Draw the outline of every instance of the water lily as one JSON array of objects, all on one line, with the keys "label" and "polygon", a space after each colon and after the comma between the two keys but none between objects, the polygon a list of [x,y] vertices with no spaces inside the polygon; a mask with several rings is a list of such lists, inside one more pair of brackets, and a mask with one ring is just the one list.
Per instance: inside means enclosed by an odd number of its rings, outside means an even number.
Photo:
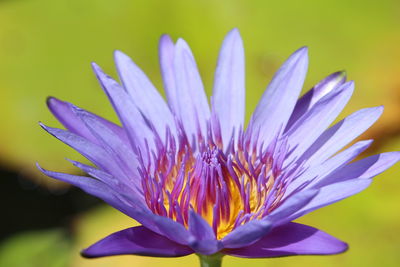
[{"label": "water lily", "polygon": [[399,152],[384,153],[352,161],[371,144],[373,140],[359,141],[342,150],[376,121],[383,111],[383,107],[363,108],[331,126],[352,95],[354,83],[346,80],[345,74],[339,71],[327,77],[299,98],[308,67],[307,47],[301,48],[291,55],[274,76],[246,126],[245,121],[245,61],[242,41],[238,30],[234,29],[224,39],[218,60],[212,96],[209,104],[192,52],[186,42],[180,38],[175,44],[167,34],[161,37],[159,48],[161,69],[167,101],[166,102],[143,72],[129,57],[119,51],[115,51],[115,59],[121,84],[107,75],[93,62],[94,72],[120,119],[120,126],[67,102],[52,98],[47,99],[51,113],[65,126],[66,130],[40,125],[48,132],[86,157],[94,166],[71,160],[72,164],[84,171],[89,177],[49,171],[39,167],[42,172],[53,178],[70,183],[95,196],[139,222],[141,226],[133,227],[111,234],[83,251],[84,257],[98,257],[127,254],[161,257],[177,257],[197,253],[203,266],[219,266],[224,255],[252,258],[264,258],[294,255],[335,254],[347,250],[347,244],[320,230],[292,221],[310,212],[358,193],[370,185],[371,178],[384,171],[400,159]]}]

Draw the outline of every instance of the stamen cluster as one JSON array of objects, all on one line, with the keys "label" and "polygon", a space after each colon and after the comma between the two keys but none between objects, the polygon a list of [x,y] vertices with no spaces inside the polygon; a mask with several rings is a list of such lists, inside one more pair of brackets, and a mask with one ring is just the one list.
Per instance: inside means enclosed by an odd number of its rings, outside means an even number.
[{"label": "stamen cluster", "polygon": [[239,135],[236,139],[232,137],[230,143],[224,151],[218,128],[208,127],[207,139],[199,136],[196,143],[191,144],[184,132],[183,127],[180,127],[180,133],[177,138],[167,131],[166,142],[157,142],[156,151],[147,150],[145,154],[152,155],[152,161],[146,163],[142,161],[139,169],[142,179],[142,187],[147,205],[156,214],[168,217],[188,227],[189,210],[193,210],[204,218],[212,227],[218,239],[221,239],[235,228],[251,220],[262,218],[278,207],[283,197],[290,177],[293,177],[293,171],[286,170],[283,166],[288,147],[284,139],[275,139],[268,147],[256,149],[253,135],[249,132],[239,131]]}]

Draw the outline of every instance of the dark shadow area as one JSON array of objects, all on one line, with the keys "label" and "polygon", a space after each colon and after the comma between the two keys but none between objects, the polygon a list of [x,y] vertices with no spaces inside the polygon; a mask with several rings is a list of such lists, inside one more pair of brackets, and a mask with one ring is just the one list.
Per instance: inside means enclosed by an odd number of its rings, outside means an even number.
[{"label": "dark shadow area", "polygon": [[48,189],[37,186],[26,177],[22,177],[18,173],[2,169],[0,169],[1,199],[2,207],[0,225],[0,241],[18,232],[30,230],[39,230],[51,228],[64,228],[67,232],[71,232],[71,222],[75,215],[89,209],[102,203],[101,201],[91,196],[76,188],[72,187],[61,193],[51,193]]}]

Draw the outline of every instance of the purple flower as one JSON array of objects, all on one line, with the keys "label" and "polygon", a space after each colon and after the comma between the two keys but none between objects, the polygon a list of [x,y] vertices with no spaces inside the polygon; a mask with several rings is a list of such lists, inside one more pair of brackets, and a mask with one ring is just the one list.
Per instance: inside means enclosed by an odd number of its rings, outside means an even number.
[{"label": "purple flower", "polygon": [[346,251],[347,244],[320,230],[292,221],[310,212],[353,195],[368,187],[373,177],[387,169],[399,160],[400,152],[390,152],[372,156],[353,162],[355,158],[371,144],[372,140],[358,141],[346,149],[342,149],[370,127],[382,113],[383,107],[366,108],[356,112],[330,127],[351,97],[354,87],[353,81],[346,82],[345,73],[337,72],[324,79],[298,100],[308,68],[307,48],[301,48],[289,57],[273,78],[246,127],[244,123],[245,105],[244,50],[238,30],[234,29],[225,38],[219,55],[212,97],[209,105],[192,52],[184,40],[180,39],[175,43],[166,35],[161,37],[159,49],[161,67],[167,103],[142,71],[123,52],[115,51],[115,59],[121,84],[109,77],[93,62],[93,70],[118,115],[122,126],[117,125],[69,103],[53,98],[48,99],[49,109],[68,130],[63,130],[41,125],[45,130],[89,159],[95,167],[71,160],[72,164],[84,171],[90,178],[40,169],[45,175],[70,183],[99,198],[142,224],[107,236],[82,252],[84,257],[97,257],[125,254],[165,257],[177,257],[196,253],[208,261],[219,260],[222,255],[256,258],[309,254],[333,254]]}]

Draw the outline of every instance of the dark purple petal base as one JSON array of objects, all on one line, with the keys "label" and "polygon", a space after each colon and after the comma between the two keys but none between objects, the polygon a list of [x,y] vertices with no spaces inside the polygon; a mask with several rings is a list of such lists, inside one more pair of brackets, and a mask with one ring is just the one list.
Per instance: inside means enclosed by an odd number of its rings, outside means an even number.
[{"label": "dark purple petal base", "polygon": [[189,255],[193,253],[193,250],[186,246],[181,245],[153,232],[142,226],[130,228],[112,234],[99,241],[81,252],[82,256],[89,258],[93,258],[100,257],[118,255],[136,255],[158,257],[179,257]]}]

